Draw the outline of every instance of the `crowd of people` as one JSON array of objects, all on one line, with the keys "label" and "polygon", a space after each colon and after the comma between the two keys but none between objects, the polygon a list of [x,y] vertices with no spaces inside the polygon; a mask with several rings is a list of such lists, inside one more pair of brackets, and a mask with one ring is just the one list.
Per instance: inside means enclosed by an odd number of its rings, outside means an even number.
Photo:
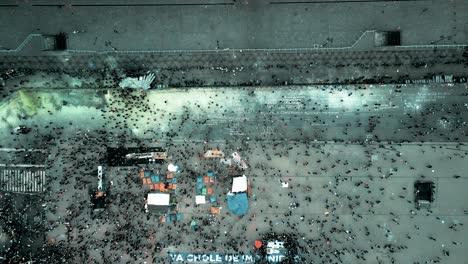
[{"label": "crowd of people", "polygon": [[[50,151],[46,163],[48,174],[47,191],[43,202],[47,207],[44,213],[44,228],[47,240],[42,249],[56,252],[44,257],[50,262],[145,263],[167,263],[167,252],[221,252],[244,253],[254,252],[253,243],[255,237],[267,239],[271,233],[284,234],[296,240],[294,252],[306,263],[398,263],[398,254],[406,254],[409,243],[418,229],[416,225],[397,235],[392,231],[402,218],[396,211],[384,216],[390,224],[374,223],[368,219],[380,214],[376,210],[384,199],[386,181],[404,165],[411,170],[422,167],[432,169],[433,164],[414,164],[398,150],[402,145],[382,143],[378,137],[372,142],[342,143],[343,151],[352,151],[354,145],[365,147],[363,162],[354,162],[352,154],[344,155],[325,149],[328,143],[291,141],[270,144],[245,140],[227,140],[222,143],[192,142],[188,139],[182,142],[171,142],[172,133],[165,133],[166,142],[150,137],[155,131],[145,127],[174,126],[174,134],[188,123],[200,125],[209,118],[199,114],[195,119],[187,110],[181,117],[163,109],[167,102],[162,100],[159,112],[150,105],[147,93],[136,91],[121,91],[111,98],[107,107],[100,109],[101,128],[76,131],[75,135],[63,134],[64,124],[52,122],[48,124],[52,136],[43,144]],[[141,166],[109,168],[107,182],[109,205],[103,213],[92,211],[89,197],[95,193],[97,166],[103,163],[109,145],[138,145],[165,144],[171,160],[176,162],[182,169],[179,182],[181,203],[186,210],[183,222],[161,223],[156,216],[143,212],[144,192],[138,176]],[[238,151],[249,161],[249,169],[238,172],[251,174],[254,197],[250,197],[253,209],[240,220],[226,211],[218,217],[218,223],[209,221],[209,215],[198,208],[189,210],[193,205],[194,192],[191,188],[197,175],[210,170],[216,171],[222,177],[227,177],[230,168],[224,164],[203,159],[203,153],[209,148]],[[304,177],[324,176],[329,182],[319,187],[297,180],[292,174],[304,170]],[[450,255],[452,245],[448,244],[436,254],[419,258],[429,263],[444,263],[444,259]],[[428,130],[423,123],[405,124],[414,137],[422,136]],[[270,183],[279,180],[291,183],[285,193],[272,194]],[[374,167],[372,161],[374,153],[384,153],[387,168]],[[403,186],[395,199],[412,204],[412,194]],[[375,127],[384,121],[377,117],[369,120],[368,132],[376,133]],[[356,171],[376,171],[380,174],[352,179]],[[317,198],[322,202],[323,212],[317,215],[311,206]],[[455,232],[463,227],[463,223],[452,223],[445,232]],[[160,164],[148,164],[151,168],[164,174],[164,166]],[[286,196],[291,203],[286,209],[277,203]],[[429,235],[421,243],[437,242],[437,236]],[[194,231],[189,227],[192,220],[198,221],[200,228]],[[141,137],[132,136],[131,131],[136,127],[142,131]],[[262,183],[259,174],[268,175],[271,179]],[[446,106],[450,111],[461,111],[460,106]],[[406,213],[413,217],[423,212],[411,210]],[[461,152],[454,152],[453,158],[465,155]],[[455,239],[450,243],[457,247],[461,242]],[[433,110],[429,109],[422,116],[434,114]],[[453,129],[459,129],[463,124],[455,123]],[[70,121],[67,126],[81,126]],[[16,255],[12,259],[17,260],[25,257]],[[344,126],[344,132],[354,125]],[[227,180],[220,188],[227,188]],[[369,241],[364,248],[362,241]],[[349,192],[347,185],[355,189]],[[264,157],[257,157],[262,152]]]}]

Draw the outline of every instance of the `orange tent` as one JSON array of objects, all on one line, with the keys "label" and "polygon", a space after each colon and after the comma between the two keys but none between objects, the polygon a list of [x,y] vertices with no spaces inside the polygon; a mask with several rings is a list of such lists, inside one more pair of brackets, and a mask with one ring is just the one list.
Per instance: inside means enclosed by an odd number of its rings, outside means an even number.
[{"label": "orange tent", "polygon": [[220,214],[220,208],[216,207],[211,207],[211,214]]},{"label": "orange tent", "polygon": [[162,184],[159,183],[155,183],[157,184],[153,184],[154,188],[154,190],[160,191],[160,185]]},{"label": "orange tent", "polygon": [[225,156],[223,152],[219,150],[208,150],[204,155],[205,158],[224,158]]}]

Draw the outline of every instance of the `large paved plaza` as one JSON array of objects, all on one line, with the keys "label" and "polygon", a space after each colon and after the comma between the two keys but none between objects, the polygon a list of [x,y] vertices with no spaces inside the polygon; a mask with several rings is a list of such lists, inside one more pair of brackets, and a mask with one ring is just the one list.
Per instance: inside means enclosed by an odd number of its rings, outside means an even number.
[{"label": "large paved plaza", "polygon": [[[169,253],[182,252],[255,254],[253,242],[271,232],[290,235],[296,238],[303,263],[423,263],[438,260],[442,263],[464,263],[466,247],[466,153],[466,85],[437,85],[316,86],[245,89],[241,88],[166,90],[145,93],[114,90],[23,90],[12,94],[1,108],[3,145],[27,146],[45,151],[31,151],[25,157],[4,148],[3,162],[13,164],[34,163],[46,166],[46,189],[36,206],[43,206],[44,243],[59,245],[67,259],[78,261],[121,263],[161,263],[170,261]],[[91,209],[89,192],[97,185],[96,168],[105,162],[106,148],[118,146],[133,147],[139,146],[162,147],[168,152],[168,159],[162,163],[125,167],[106,166],[109,207],[96,217]],[[179,165],[177,196],[181,220],[174,223],[161,223],[160,216],[144,212],[145,194],[151,190],[141,182],[140,170],[146,168],[157,174],[166,175],[169,162]],[[234,152],[241,154],[250,168],[236,171],[250,178],[249,212],[241,219],[227,209],[226,196],[231,186],[232,168],[216,159],[205,159],[202,154],[211,149],[220,149],[228,155]],[[218,179],[212,186],[221,214],[210,214],[211,203],[196,206],[197,177],[213,171]],[[414,184],[417,180],[434,182],[435,198],[429,209],[415,209]],[[10,130],[20,124],[33,128],[28,135],[11,135]],[[192,220],[197,223],[197,230],[191,229]]]},{"label": "large paved plaza", "polygon": [[145,264],[180,263],[427,264],[468,264],[468,173],[468,0],[459,0],[130,0],[1,0],[0,5],[0,213],[0,263],[106,263]]}]

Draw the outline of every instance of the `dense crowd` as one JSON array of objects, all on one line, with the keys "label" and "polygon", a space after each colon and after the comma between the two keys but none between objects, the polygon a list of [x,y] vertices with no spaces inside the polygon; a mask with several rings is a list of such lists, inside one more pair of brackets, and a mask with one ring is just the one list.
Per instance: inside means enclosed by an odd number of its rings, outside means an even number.
[{"label": "dense crowd", "polygon": [[[236,252],[254,251],[251,241],[246,241],[243,235],[251,231],[248,226],[256,220],[255,216],[264,214],[262,225],[268,226],[269,232],[260,233],[257,227],[258,236],[268,240],[278,223],[285,226],[288,233],[283,235],[291,242],[289,250],[302,257],[305,263],[346,263],[351,258],[358,262],[396,263],[396,259],[392,254],[404,251],[418,226],[412,227],[402,239],[384,244],[375,243],[366,248],[357,247],[352,241],[359,240],[372,240],[371,228],[355,230],[352,223],[364,222],[369,215],[377,214],[373,208],[381,202],[378,198],[373,199],[360,197],[366,193],[378,196],[386,187],[375,188],[377,182],[393,176],[393,172],[385,173],[378,169],[384,176],[364,178],[352,184],[360,191],[355,193],[345,193],[339,187],[351,179],[347,175],[352,174],[351,161],[345,156],[334,161],[330,167],[320,166],[319,173],[326,173],[340,166],[346,168],[345,175],[332,176],[329,183],[320,187],[330,194],[324,198],[324,215],[305,214],[300,216],[300,221],[290,221],[295,209],[307,207],[312,201],[308,195],[318,188],[297,184],[288,188],[287,196],[293,201],[284,217],[257,211],[237,220],[241,222],[232,233],[222,233],[218,227],[230,216],[220,215],[218,224],[205,214],[188,215],[189,219],[201,223],[199,230],[192,230],[188,220],[172,224],[159,223],[153,215],[144,213],[142,204],[144,199],[143,191],[133,191],[141,187],[138,180],[139,167],[113,169],[116,174],[124,176],[120,190],[110,184],[112,176],[107,180],[110,205],[104,212],[97,214],[90,209],[89,197],[93,195],[95,183],[95,170],[106,155],[106,147],[112,144],[146,144],[147,140],[134,138],[128,135],[129,128],[141,123],[162,125],[156,116],[158,112],[149,107],[146,93],[122,91],[107,108],[101,109],[104,122],[100,129],[88,131],[77,131],[75,136],[62,135],[63,125],[50,122],[51,137],[43,144],[53,146],[46,163],[50,177],[44,203],[48,206],[43,227],[50,236],[41,251],[52,253],[41,260],[51,263],[70,262],[135,263],[167,263],[167,254],[170,250],[209,252],[217,251]],[[228,172],[227,166],[203,161],[202,156],[209,142],[195,144],[189,141],[175,144],[169,141],[172,134],[168,134],[171,160],[176,160],[182,169],[181,185],[189,185],[200,171],[215,170],[221,174]],[[276,157],[288,159],[288,150],[294,147],[300,148],[300,142],[292,142],[277,145],[273,153],[268,153],[270,146],[260,143],[260,147],[269,161]],[[409,160],[399,152],[396,146],[384,144],[376,137],[373,142],[362,141],[358,144],[377,144],[378,148],[390,150],[388,160],[390,165],[399,161],[408,164]],[[246,158],[254,160],[252,144],[227,142],[223,147],[228,151],[241,151]],[[282,177],[290,171],[271,169],[267,164],[255,163],[254,168],[274,177]],[[414,137],[430,132],[425,123],[406,124],[409,131],[416,126]],[[444,257],[450,256],[450,245],[446,245],[440,255],[430,259],[431,263],[444,263]],[[179,191],[183,201],[193,201],[193,192],[184,188]],[[341,218],[339,211],[348,206],[352,221],[348,223]],[[369,119],[369,133],[381,122],[379,117]],[[301,155],[310,156],[314,151],[324,153],[322,149],[309,146]],[[367,163],[360,165],[364,168],[372,167],[372,151],[366,151]],[[22,256],[19,252],[12,255],[11,263],[27,260],[27,256]],[[365,214],[355,213],[353,209],[365,204],[368,209]],[[389,217],[395,224],[399,224],[398,215],[391,212]],[[296,160],[291,162],[296,166],[311,166],[307,161],[300,163]],[[388,227],[376,225],[385,231],[385,236],[390,236],[391,232]],[[456,230],[462,227],[462,223],[450,225],[449,229]],[[446,106],[451,111],[461,111],[460,106]],[[266,207],[273,209],[278,207],[271,199]],[[413,203],[407,196],[400,195],[398,199]],[[193,117],[188,114],[183,117],[182,124]],[[168,123],[178,118],[169,113]],[[155,131],[144,130],[143,135],[147,136]],[[421,115],[430,115],[434,112],[429,109]],[[428,236],[427,241],[437,241],[436,237]],[[459,129],[463,124],[455,123],[453,129]],[[308,176],[313,176],[318,172],[307,171]],[[64,227],[64,234],[54,231]],[[293,182],[291,178],[285,177],[285,182]],[[202,118],[194,124],[204,124]],[[252,197],[252,202],[257,202],[260,198]],[[452,245],[459,245],[460,241],[452,241]],[[409,214],[414,215],[420,213],[412,210]],[[432,168],[432,164],[423,164],[428,168]],[[115,141],[109,142],[110,135]],[[68,126],[76,125],[71,121]],[[282,193],[276,198],[281,199]]]}]

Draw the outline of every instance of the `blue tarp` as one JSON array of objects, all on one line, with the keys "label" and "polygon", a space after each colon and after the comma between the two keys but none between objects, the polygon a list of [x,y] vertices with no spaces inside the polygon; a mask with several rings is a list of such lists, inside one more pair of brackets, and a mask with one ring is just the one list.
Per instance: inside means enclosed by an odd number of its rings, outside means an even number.
[{"label": "blue tarp", "polygon": [[160,180],[159,176],[155,175],[154,175],[150,177],[152,178],[151,179],[152,183],[159,183]]},{"label": "blue tarp", "polygon": [[247,214],[248,208],[248,201],[247,194],[245,193],[240,193],[235,195],[229,194],[227,196],[227,205],[228,209],[238,216],[242,216],[246,214]]}]

